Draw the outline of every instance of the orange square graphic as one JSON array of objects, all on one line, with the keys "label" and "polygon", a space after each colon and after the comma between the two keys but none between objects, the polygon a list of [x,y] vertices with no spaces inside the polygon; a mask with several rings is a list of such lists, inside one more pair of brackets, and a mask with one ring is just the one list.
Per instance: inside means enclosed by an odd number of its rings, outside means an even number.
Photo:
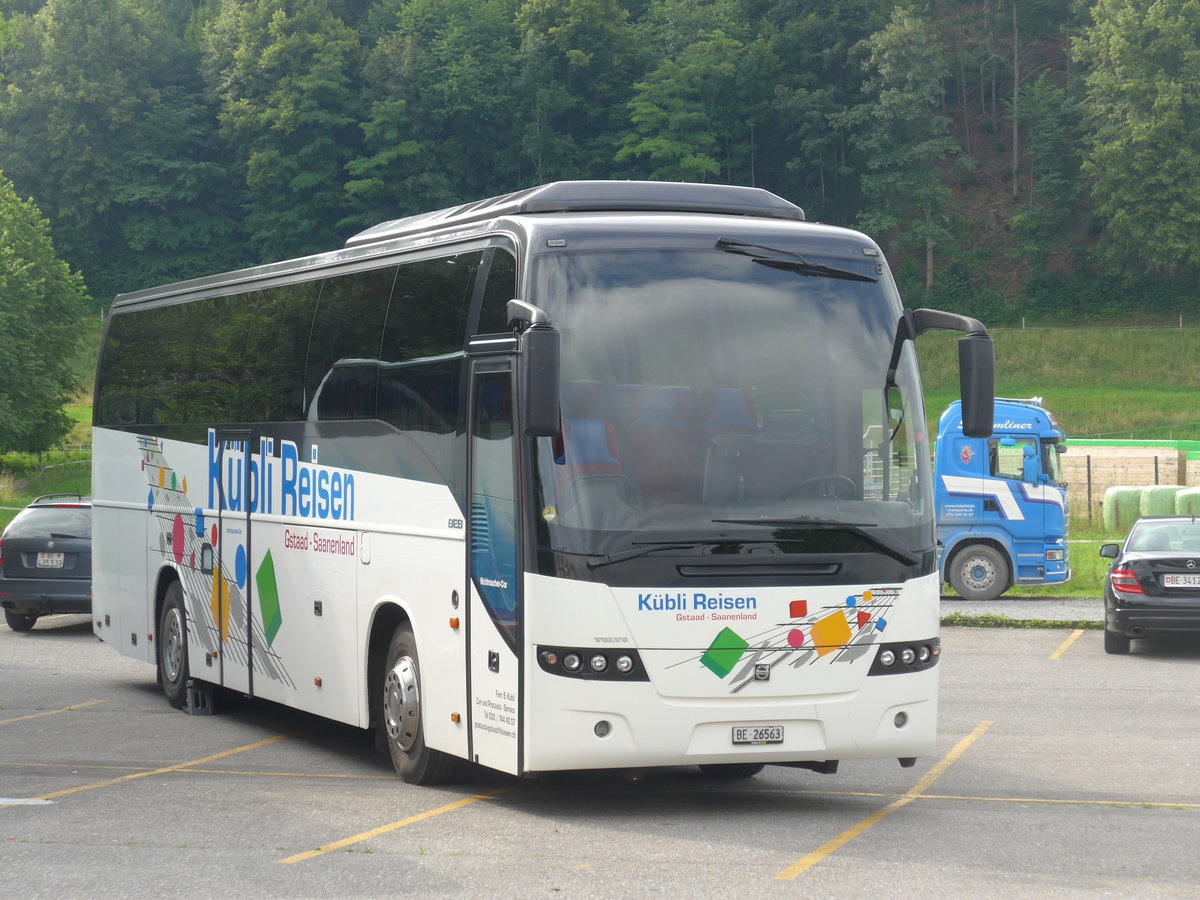
[{"label": "orange square graphic", "polygon": [[829,615],[817,621],[811,628],[810,639],[819,656],[823,656],[841,649],[851,640],[852,634],[844,614],[840,611]]}]

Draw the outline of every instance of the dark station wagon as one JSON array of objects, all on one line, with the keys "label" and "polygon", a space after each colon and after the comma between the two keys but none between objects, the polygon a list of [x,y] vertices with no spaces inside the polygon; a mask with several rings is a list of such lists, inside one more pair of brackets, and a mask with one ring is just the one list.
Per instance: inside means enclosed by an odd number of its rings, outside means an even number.
[{"label": "dark station wagon", "polygon": [[1191,516],[1142,517],[1133,526],[1123,545],[1108,543],[1101,546],[1099,555],[1112,560],[1105,585],[1105,650],[1112,654],[1128,654],[1132,639],[1160,635],[1189,634],[1200,637],[1200,520]]},{"label": "dark station wagon", "polygon": [[8,626],[15,631],[30,631],[40,616],[57,613],[91,613],[91,500],[77,495],[48,495],[38,498],[17,515],[0,536],[0,603]]}]

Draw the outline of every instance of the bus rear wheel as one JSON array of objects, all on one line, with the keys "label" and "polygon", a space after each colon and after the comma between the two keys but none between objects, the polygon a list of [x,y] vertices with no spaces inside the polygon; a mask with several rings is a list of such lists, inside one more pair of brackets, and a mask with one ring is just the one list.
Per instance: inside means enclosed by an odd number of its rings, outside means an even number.
[{"label": "bus rear wheel", "polygon": [[182,587],[176,580],[167,588],[159,620],[157,640],[157,665],[159,680],[167,700],[174,708],[181,708],[186,700],[188,672],[187,630]]},{"label": "bus rear wheel", "polygon": [[985,601],[995,599],[1009,588],[1009,566],[1002,553],[988,545],[971,545],[957,552],[951,562],[947,572],[948,580],[957,593],[966,600]]},{"label": "bus rear wheel", "polygon": [[443,784],[453,779],[458,769],[458,759],[425,746],[422,724],[420,667],[416,641],[409,625],[405,622],[395,629],[389,645],[382,687],[383,694],[382,717],[380,727],[396,772],[407,783],[422,785]]}]

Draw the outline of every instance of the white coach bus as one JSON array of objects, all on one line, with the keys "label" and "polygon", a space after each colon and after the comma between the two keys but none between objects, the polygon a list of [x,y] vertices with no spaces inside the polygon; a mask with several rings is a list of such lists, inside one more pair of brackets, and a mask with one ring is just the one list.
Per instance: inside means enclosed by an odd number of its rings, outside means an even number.
[{"label": "white coach bus", "polygon": [[967,434],[990,432],[994,366],[991,339],[978,321],[944,312],[904,309],[880,248],[862,233],[805,222],[801,208],[758,188],[673,183],[564,182],[377,225],[327,253],[121,295],[113,302],[98,369],[94,410],[94,631],[120,653],[155,664],[168,701],[179,708],[214,685],[375,731],[404,780],[427,784],[451,779],[465,760],[518,776],[554,770],[695,765],[714,775],[752,775],[769,763],[833,772],[841,759],[897,757],[904,766],[934,749],[938,687],[938,577],[929,447],[913,339],[927,328],[957,329]]}]

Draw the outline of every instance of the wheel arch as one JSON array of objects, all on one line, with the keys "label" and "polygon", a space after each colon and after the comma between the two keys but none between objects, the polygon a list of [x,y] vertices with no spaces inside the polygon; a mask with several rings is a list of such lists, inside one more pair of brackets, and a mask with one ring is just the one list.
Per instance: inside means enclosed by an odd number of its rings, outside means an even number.
[{"label": "wheel arch", "polygon": [[407,609],[396,600],[388,600],[377,606],[373,614],[367,638],[366,668],[364,687],[367,704],[367,720],[364,727],[375,728],[382,715],[382,694],[374,688],[382,682],[386,660],[392,636],[398,626],[407,622],[412,628],[412,620]]},{"label": "wheel arch", "polygon": [[[159,570],[156,577],[153,598],[152,616],[150,624],[156,640],[166,592],[172,583],[178,583],[182,586],[182,578],[180,574],[173,566],[163,565]],[[186,606],[186,591],[185,593],[185,608]]]},{"label": "wheel arch", "polygon": [[986,546],[995,549],[1003,556],[1009,567],[1009,587],[1011,587],[1015,576],[1015,563],[1012,549],[1008,542],[1003,538],[995,534],[987,532],[971,532],[962,535],[944,549],[941,555],[941,568],[940,575],[942,583],[948,583],[948,578],[946,573],[959,554],[973,546]]}]

